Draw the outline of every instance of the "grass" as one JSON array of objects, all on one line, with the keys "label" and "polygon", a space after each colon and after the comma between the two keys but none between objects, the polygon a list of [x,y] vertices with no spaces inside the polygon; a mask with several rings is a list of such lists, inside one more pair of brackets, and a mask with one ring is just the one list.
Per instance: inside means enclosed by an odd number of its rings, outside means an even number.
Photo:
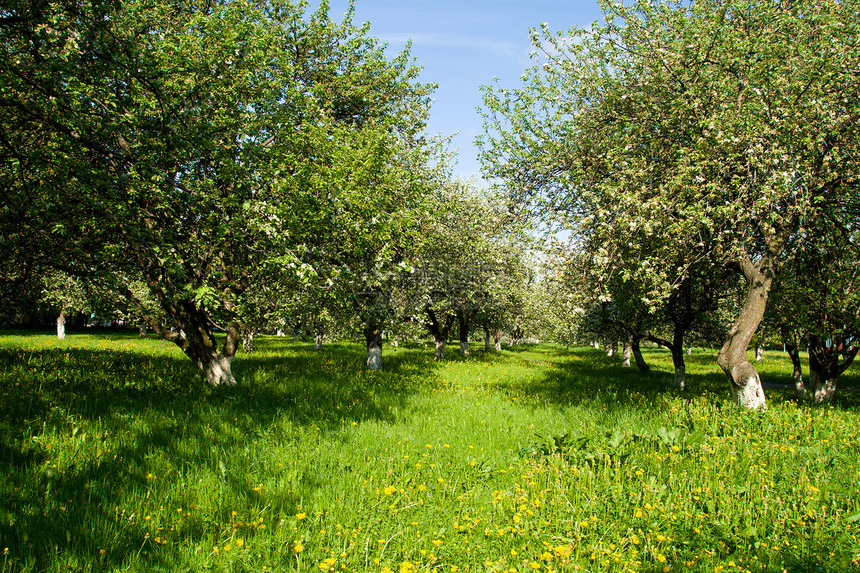
[{"label": "grass", "polygon": [[[654,371],[645,377],[592,349],[531,346],[433,363],[431,348],[385,348],[385,372],[364,372],[359,345],[333,344],[316,353],[309,345],[264,337],[256,342],[258,352],[238,355],[233,368],[242,382],[235,389],[207,389],[192,364],[170,345],[123,335],[72,335],[62,342],[48,336],[8,333],[0,343],[0,571],[442,571],[766,571],[860,571],[860,395],[841,391],[833,404],[817,408],[794,398],[793,391],[769,390],[766,413],[738,412],[709,350],[688,356],[688,392],[672,390],[672,364],[666,351],[645,350]],[[770,352],[760,367],[765,382],[790,384],[790,365],[782,353]],[[860,387],[856,364],[839,384]]]}]

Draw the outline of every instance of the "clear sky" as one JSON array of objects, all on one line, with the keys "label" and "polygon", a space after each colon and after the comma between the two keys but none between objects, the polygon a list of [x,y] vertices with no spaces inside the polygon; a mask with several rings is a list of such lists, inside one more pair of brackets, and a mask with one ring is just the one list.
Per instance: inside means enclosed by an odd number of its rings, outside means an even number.
[{"label": "clear sky", "polygon": [[[533,49],[529,41],[529,29],[539,27],[544,20],[552,30],[565,30],[573,26],[586,26],[603,17],[596,0],[356,0],[356,23],[371,22],[371,34],[389,45],[393,53],[401,51],[409,39],[413,41],[412,54],[423,69],[421,81],[438,84],[430,117],[429,132],[450,135],[458,132],[451,147],[459,149],[459,160],[454,174],[463,177],[478,176],[480,171],[474,140],[482,131],[482,120],[476,109],[481,103],[480,85],[489,85],[496,76],[503,87],[517,87],[522,74],[530,65],[529,54]],[[340,22],[348,4],[346,0],[331,0],[330,16]]]}]

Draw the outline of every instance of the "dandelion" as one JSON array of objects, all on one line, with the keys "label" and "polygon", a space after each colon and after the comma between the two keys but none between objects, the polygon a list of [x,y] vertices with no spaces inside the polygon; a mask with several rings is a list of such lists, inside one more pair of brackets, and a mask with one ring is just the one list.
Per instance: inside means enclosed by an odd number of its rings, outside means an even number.
[{"label": "dandelion", "polygon": [[306,519],[306,513],[302,512],[296,514],[296,519],[301,521],[302,520]]},{"label": "dandelion", "polygon": [[396,487],[392,485],[390,485],[384,489],[384,493],[387,495],[391,495],[396,492]]}]

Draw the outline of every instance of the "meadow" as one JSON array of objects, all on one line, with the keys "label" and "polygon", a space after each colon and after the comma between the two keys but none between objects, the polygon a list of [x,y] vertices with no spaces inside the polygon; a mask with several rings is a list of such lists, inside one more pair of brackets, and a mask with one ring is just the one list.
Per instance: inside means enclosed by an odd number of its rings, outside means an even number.
[{"label": "meadow", "polygon": [[[832,404],[817,407],[798,399],[792,389],[769,389],[767,412],[741,412],[734,405],[710,349],[688,355],[688,389],[682,394],[672,388],[672,361],[665,350],[645,349],[653,373],[645,376],[590,348],[527,346],[433,362],[431,347],[384,348],[384,372],[364,371],[360,344],[328,344],[320,351],[282,338],[261,337],[253,354],[240,353],[233,364],[239,387],[207,389],[194,366],[172,345],[124,334],[71,334],[64,342],[47,335],[9,332],[0,338],[0,571],[111,571],[520,572],[559,571],[860,572],[860,392],[841,390]],[[765,383],[790,384],[790,365],[783,353],[772,351],[759,366]],[[860,387],[860,369],[856,364],[840,380],[840,387]]]}]

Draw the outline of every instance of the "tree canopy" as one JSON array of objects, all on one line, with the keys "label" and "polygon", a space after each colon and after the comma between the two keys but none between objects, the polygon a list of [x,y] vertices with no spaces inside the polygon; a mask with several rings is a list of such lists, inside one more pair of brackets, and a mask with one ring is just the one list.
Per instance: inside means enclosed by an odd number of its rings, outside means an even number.
[{"label": "tree canopy", "polygon": [[484,169],[537,214],[551,214],[567,222],[607,276],[615,273],[643,284],[642,302],[653,305],[671,296],[697,265],[729,266],[741,272],[749,285],[745,302],[718,358],[739,404],[753,408],[765,405],[759,378],[744,354],[764,312],[768,291],[791,239],[812,220],[836,220],[860,201],[857,157],[860,101],[858,28],[860,3],[853,1],[804,3],[745,0],[691,2],[601,2],[606,17],[589,28],[554,34],[546,26],[533,33],[535,65],[526,73],[524,85],[516,89],[485,88],[486,135],[482,140]]},{"label": "tree canopy", "polygon": [[[419,160],[430,87],[416,82],[418,71],[406,52],[389,61],[382,45],[347,17],[341,24],[329,20],[325,3],[313,14],[305,14],[305,5],[276,0],[265,2],[226,1],[177,3],[159,0],[117,2],[13,3],[0,17],[0,47],[5,64],[0,71],[0,145],[7,210],[16,210],[55,260],[78,275],[102,275],[134,303],[154,330],[177,345],[202,368],[211,384],[235,383],[229,365],[235,351],[244,301],[263,285],[289,272],[301,279],[311,275],[315,264],[331,258],[318,247],[387,226],[386,218],[374,218],[409,185],[401,167]],[[117,277],[141,277],[162,311],[152,314]],[[213,331],[218,326],[227,332],[226,344],[219,350]],[[344,212],[357,213],[358,219],[340,216]]]}]

